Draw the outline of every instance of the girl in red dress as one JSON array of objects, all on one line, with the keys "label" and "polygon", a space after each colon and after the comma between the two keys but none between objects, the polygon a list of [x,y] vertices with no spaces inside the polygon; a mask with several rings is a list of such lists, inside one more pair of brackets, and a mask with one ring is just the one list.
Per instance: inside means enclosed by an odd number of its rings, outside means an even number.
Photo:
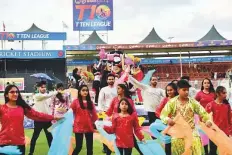
[{"label": "girl in red dress", "polygon": [[141,132],[141,129],[139,125],[137,115],[134,111],[129,102],[126,98],[122,98],[119,103],[118,108],[118,112],[117,114],[115,113],[112,120],[112,125],[111,127],[107,126],[104,126],[104,130],[105,129],[107,133],[116,135],[116,144],[119,150],[121,155],[131,155],[132,151],[132,149],[134,146],[134,138],[133,140],[134,132],[137,137],[138,137],[140,141],[144,141],[144,137]]},{"label": "girl in red dress", "polygon": [[[229,102],[226,100],[227,94],[226,88],[222,86],[218,86],[216,90],[216,100],[209,103],[206,107],[206,111],[213,114],[213,120],[216,125],[229,136],[232,135],[230,131],[231,125],[231,108]],[[211,141],[210,142],[210,155],[216,155],[217,150],[217,146]]]},{"label": "girl in red dress", "polygon": [[72,155],[78,155],[82,149],[83,139],[84,134],[85,136],[87,148],[87,155],[93,155],[93,141],[94,123],[98,118],[94,103],[91,100],[88,87],[86,86],[88,85],[80,85],[78,89],[78,99],[74,100],[72,104],[71,103],[71,107],[74,113],[74,125],[73,130],[75,134],[76,143],[76,147],[73,152]]},{"label": "girl in red dress", "polygon": [[[24,115],[25,115],[29,118],[37,121],[41,121],[48,122],[54,120],[59,120],[60,118],[45,114],[37,112],[30,107],[23,99],[17,86],[13,85],[8,85],[5,89],[4,96],[5,100],[5,104],[4,105],[0,105],[0,123],[2,126],[0,132],[0,147],[12,145],[18,147],[21,153],[21,155],[25,155],[25,139],[23,121],[24,123]],[[2,154],[0,153],[0,155],[4,155]]]},{"label": "girl in red dress", "polygon": [[[166,93],[166,98],[163,99],[160,104],[155,111],[156,116],[159,118],[160,118],[160,114],[163,109],[170,99],[171,99],[178,95],[177,86],[175,83],[169,83],[166,87],[165,91]],[[167,144],[165,144],[165,151],[166,155],[171,155],[171,143]]]},{"label": "girl in red dress", "polygon": [[[200,91],[196,94],[195,99],[205,108],[207,104],[213,101],[214,101],[215,97],[215,92],[214,87],[210,79],[206,78],[202,81],[201,91]],[[208,155],[208,145],[206,145],[204,146],[205,154]]]},{"label": "girl in red dress", "polygon": [[[134,112],[136,113],[136,111],[134,103],[132,99],[131,98],[131,94],[126,86],[127,85],[122,84],[118,84],[117,88],[117,92],[118,96],[114,98],[113,99],[111,102],[110,106],[106,113],[109,117],[116,113],[118,113],[118,107],[121,99],[126,97],[129,102]],[[134,135],[134,142],[136,150],[138,151],[140,155],[143,155],[137,144],[137,141]],[[108,149],[107,148],[107,153],[105,154],[110,155],[111,153],[112,152]]]},{"label": "girl in red dress", "polygon": [[117,92],[118,96],[112,99],[110,106],[107,111],[106,113],[109,117],[113,115],[115,113],[117,113],[118,105],[119,105],[119,101],[123,98],[127,98],[132,107],[135,112],[136,112],[134,103],[132,99],[131,100],[131,95],[127,87],[123,84],[118,84],[117,88]]},{"label": "girl in red dress", "polygon": [[196,94],[195,99],[205,108],[208,103],[212,101],[214,101],[215,97],[215,92],[214,87],[210,79],[206,78],[202,81],[202,84],[201,91],[200,91]]}]

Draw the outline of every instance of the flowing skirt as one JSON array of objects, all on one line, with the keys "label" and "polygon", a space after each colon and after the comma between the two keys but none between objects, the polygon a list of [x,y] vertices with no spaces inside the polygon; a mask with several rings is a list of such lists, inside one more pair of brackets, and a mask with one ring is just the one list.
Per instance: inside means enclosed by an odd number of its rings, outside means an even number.
[{"label": "flowing skirt", "polygon": [[[171,143],[172,155],[182,155],[184,153],[185,149],[185,144],[184,139],[180,138],[182,139],[176,139],[172,138]],[[205,153],[204,154],[204,149],[202,145],[202,143],[200,137],[198,137],[194,136],[193,138],[192,149],[191,147],[192,153],[192,155],[204,155]]]}]

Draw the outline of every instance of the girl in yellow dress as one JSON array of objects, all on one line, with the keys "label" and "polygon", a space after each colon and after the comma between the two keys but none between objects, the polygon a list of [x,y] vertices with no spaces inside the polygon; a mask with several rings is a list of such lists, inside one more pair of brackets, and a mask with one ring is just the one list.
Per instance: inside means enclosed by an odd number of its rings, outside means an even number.
[{"label": "girl in yellow dress", "polygon": [[[179,113],[190,126],[192,130],[193,137],[192,148],[191,146],[192,155],[204,155],[204,151],[199,134],[196,128],[195,129],[194,118],[194,114],[198,114],[202,119],[202,121],[206,123],[207,126],[211,126],[211,122],[209,121],[209,117],[210,118],[208,114],[200,104],[194,99],[189,97],[189,88],[192,86],[185,80],[181,80],[177,83],[179,96],[176,97],[172,99],[166,104],[161,113],[160,117],[163,122],[164,123],[170,125],[168,126],[172,126],[176,123],[171,119],[174,118]],[[185,150],[185,146],[184,139],[180,138],[172,138],[171,142],[172,150],[172,155],[181,155],[183,154]]]}]

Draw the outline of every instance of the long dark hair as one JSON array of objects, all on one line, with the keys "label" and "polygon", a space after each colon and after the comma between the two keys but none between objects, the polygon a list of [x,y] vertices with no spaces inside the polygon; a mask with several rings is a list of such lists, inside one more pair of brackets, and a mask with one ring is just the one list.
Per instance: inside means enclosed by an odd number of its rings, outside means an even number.
[{"label": "long dark hair", "polygon": [[[62,93],[58,92],[56,96],[62,104],[63,102],[64,104],[65,100],[63,96]],[[58,89],[64,87],[62,83],[58,83],[56,87],[56,89]]]},{"label": "long dark hair", "polygon": [[175,92],[174,95],[174,96],[178,96],[179,95],[177,89],[177,85],[174,83],[169,83],[166,87],[165,89],[166,97],[169,97],[167,93],[167,87],[169,86],[173,88]]},{"label": "long dark hair", "polygon": [[118,113],[121,113],[120,105],[122,101],[125,101],[127,103],[128,107],[128,108],[127,112],[131,115],[134,111],[130,103],[127,98],[122,98],[119,102],[117,110]]},{"label": "long dark hair", "polygon": [[124,90],[124,97],[132,99],[131,98],[131,93],[128,88],[125,84],[118,84],[118,86]]},{"label": "long dark hair", "polygon": [[202,92],[204,89],[203,84],[205,80],[208,80],[210,84],[209,93],[215,93],[215,90],[211,80],[208,78],[204,78],[206,79],[203,79],[201,88]]},{"label": "long dark hair", "polygon": [[91,100],[89,90],[87,85],[82,85],[78,87],[78,98],[80,105],[80,106],[82,109],[86,109],[86,108],[83,103],[83,98],[82,100],[81,92],[82,88],[86,87],[88,89],[88,93],[86,97],[87,103],[87,108],[88,110],[92,110],[93,108],[92,104],[93,104]]},{"label": "long dark hair", "polygon": [[[216,89],[216,98],[219,96],[217,95],[224,92],[222,91],[226,91],[226,88],[222,86],[218,86]],[[228,100],[226,99],[224,99],[223,102],[223,104],[227,104],[230,105]]]},{"label": "long dark hair", "polygon": [[31,108],[25,101],[22,97],[18,88],[16,85],[8,85],[5,89],[4,96],[5,100],[5,104],[9,102],[9,98],[7,96],[9,92],[12,88],[16,88],[18,93],[18,97],[16,101],[16,105],[22,107],[24,110],[25,113],[25,110],[30,110]]}]

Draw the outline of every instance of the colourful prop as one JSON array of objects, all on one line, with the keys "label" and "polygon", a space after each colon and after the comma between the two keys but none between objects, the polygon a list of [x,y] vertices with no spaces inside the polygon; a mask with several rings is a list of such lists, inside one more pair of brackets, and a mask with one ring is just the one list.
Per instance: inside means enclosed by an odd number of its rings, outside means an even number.
[{"label": "colourful prop", "polygon": [[165,153],[162,147],[157,141],[153,140],[149,140],[147,141],[146,142],[146,143],[141,142],[137,142],[139,147],[141,151],[144,155],[165,155]]},{"label": "colourful prop", "polygon": [[133,62],[134,60],[134,56],[130,54],[127,54],[127,57],[131,59]]},{"label": "colourful prop", "polygon": [[205,146],[209,144],[209,139],[207,135],[205,133],[200,127],[201,126],[196,126],[196,128],[197,128],[201,138],[202,145]]},{"label": "colourful prop", "polygon": [[71,139],[70,143],[71,143],[68,155],[72,155],[73,151],[74,151],[73,146],[74,145],[76,145],[76,142],[74,137],[71,137]]},{"label": "colourful prop", "polygon": [[84,71],[83,74],[87,79],[89,81],[93,81],[94,80],[94,76],[93,73],[86,71]]},{"label": "colourful prop", "polygon": [[113,134],[108,134],[103,128],[104,125],[110,126],[113,124],[109,121],[96,121],[95,124],[97,129],[102,137],[106,138],[101,140],[101,141],[109,147],[110,150],[111,148],[111,151],[114,151],[116,155],[120,155],[120,153],[116,145],[115,138],[116,140],[116,136]]},{"label": "colourful prop", "polygon": [[202,145],[204,146],[209,144],[209,138],[208,137],[200,127],[199,124],[200,120],[198,115],[196,115],[194,116],[195,120],[196,128],[197,128],[201,138]]},{"label": "colourful prop", "polygon": [[105,112],[101,112],[97,114],[99,119],[100,119],[104,120],[107,116]]},{"label": "colourful prop", "polygon": [[164,135],[161,133],[160,132],[164,130],[166,130],[164,129],[168,127],[167,126],[163,124],[161,120],[157,119],[156,120],[156,121],[150,125],[150,130],[153,135],[154,136],[163,143],[166,144],[170,143],[171,141],[171,137],[166,135]]},{"label": "colourful prop", "polygon": [[107,54],[107,60],[110,61],[114,61],[114,54]]},{"label": "colourful prop", "polygon": [[185,143],[184,148],[185,146],[185,153],[184,151],[183,155],[190,155],[192,151],[191,149],[193,140],[193,132],[190,126],[184,119],[181,115],[178,115],[172,120],[176,123],[172,126],[168,126],[163,132],[163,134],[167,134],[171,136],[173,138],[183,138]]},{"label": "colourful prop", "polygon": [[143,117],[138,117],[140,127],[141,125],[142,127],[142,125],[145,120],[145,118]]},{"label": "colourful prop", "polygon": [[125,82],[126,78],[128,78],[128,74],[129,76],[128,71],[130,70],[130,66],[127,66],[127,67],[125,71],[121,77],[115,81],[114,85],[116,88],[118,84],[121,84]]},{"label": "colourful prop", "polygon": [[104,49],[101,49],[99,53],[100,59],[106,59],[107,58],[107,54],[106,54]]},{"label": "colourful prop", "polygon": [[73,124],[74,118],[72,109],[71,109],[64,115],[64,119],[60,121],[53,125],[52,130],[53,140],[51,146],[49,150],[48,155],[56,155],[61,154],[59,155],[64,155],[68,154],[70,146],[71,136],[72,136]]},{"label": "colourful prop", "polygon": [[154,69],[149,71],[148,72],[145,76],[141,82],[142,83],[148,85],[149,85],[150,81],[150,79],[155,71],[157,70]]},{"label": "colourful prop", "polygon": [[30,145],[31,139],[29,137],[25,136],[25,145],[26,147]]},{"label": "colourful prop", "polygon": [[134,65],[134,63],[131,58],[126,58],[125,60],[125,64],[128,65]]},{"label": "colourful prop", "polygon": [[134,58],[134,63],[139,63],[141,60],[141,58],[137,57]]},{"label": "colourful prop", "polygon": [[209,128],[203,123],[201,122],[199,123],[202,130],[204,131],[211,141],[213,141],[216,146],[217,144],[219,155],[232,155],[232,149],[231,145],[232,143],[232,139],[230,138],[221,130],[212,122],[212,126],[213,127]]},{"label": "colourful prop", "polygon": [[76,99],[77,99],[78,91],[78,90],[73,88],[69,88],[69,89],[64,90],[69,93],[70,93],[71,97],[71,99],[72,101]]},{"label": "colourful prop", "polygon": [[150,130],[149,127],[150,126],[142,126],[141,129],[142,127],[142,131],[148,134],[152,137],[153,135]]},{"label": "colourful prop", "polygon": [[21,153],[17,146],[7,146],[3,147],[0,147],[0,153],[4,154],[13,155],[20,155]]}]

